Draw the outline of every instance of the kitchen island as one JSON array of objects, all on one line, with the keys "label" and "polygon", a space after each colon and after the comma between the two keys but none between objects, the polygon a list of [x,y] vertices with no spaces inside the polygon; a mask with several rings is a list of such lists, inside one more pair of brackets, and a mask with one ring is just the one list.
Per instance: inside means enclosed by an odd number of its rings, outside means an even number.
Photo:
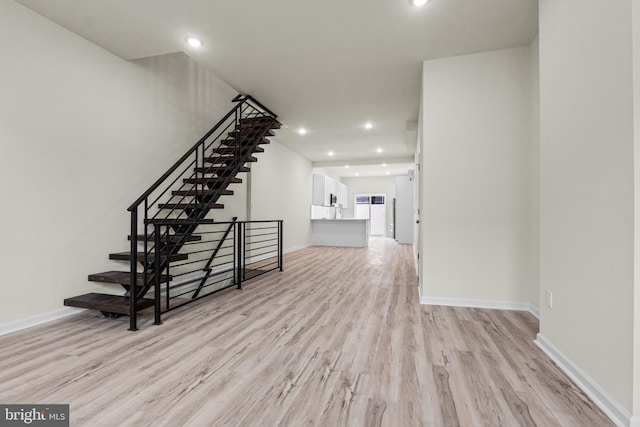
[{"label": "kitchen island", "polygon": [[312,245],[321,246],[368,247],[369,225],[369,219],[342,218],[344,219],[311,219],[312,227]]}]

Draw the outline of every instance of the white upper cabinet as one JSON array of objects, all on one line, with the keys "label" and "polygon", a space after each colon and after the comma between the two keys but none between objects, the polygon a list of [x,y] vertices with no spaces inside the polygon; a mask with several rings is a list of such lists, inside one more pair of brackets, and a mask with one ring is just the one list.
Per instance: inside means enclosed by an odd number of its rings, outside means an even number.
[{"label": "white upper cabinet", "polygon": [[335,204],[339,205],[343,208],[348,208],[348,189],[346,185],[326,175],[314,174],[313,177],[313,191],[312,204],[320,206],[331,206]]},{"label": "white upper cabinet", "polygon": [[331,197],[334,196],[337,198],[337,186],[335,180],[328,176],[325,175],[313,174],[313,193],[312,204],[323,206],[332,206]]}]

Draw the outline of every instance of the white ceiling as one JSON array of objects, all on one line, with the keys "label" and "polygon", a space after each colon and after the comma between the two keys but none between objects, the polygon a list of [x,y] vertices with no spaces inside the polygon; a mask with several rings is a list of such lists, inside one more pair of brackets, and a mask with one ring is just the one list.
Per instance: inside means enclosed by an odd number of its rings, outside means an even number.
[{"label": "white ceiling", "polygon": [[[323,161],[371,160],[373,166],[386,159],[411,156],[414,150],[421,83],[421,65],[424,60],[499,49],[530,44],[537,33],[537,0],[432,0],[421,8],[412,7],[408,0],[119,0],[15,0],[126,60],[182,51],[206,66],[239,92],[252,95],[279,115],[286,128],[279,130],[276,139],[321,166]],[[192,49],[183,41],[188,34],[204,40],[204,47]],[[295,131],[302,125],[309,132],[302,137]],[[373,122],[374,128],[367,131],[363,126],[366,121]],[[328,157],[329,149],[336,154]]]}]

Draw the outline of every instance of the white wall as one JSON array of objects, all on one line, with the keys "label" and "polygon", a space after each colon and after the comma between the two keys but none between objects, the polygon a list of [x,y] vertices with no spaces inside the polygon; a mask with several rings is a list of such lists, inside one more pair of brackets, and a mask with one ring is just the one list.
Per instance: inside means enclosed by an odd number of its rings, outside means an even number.
[{"label": "white wall", "polygon": [[312,197],[312,167],[310,161],[271,138],[271,144],[264,145],[265,153],[257,154],[258,162],[252,164],[251,181],[251,219],[258,220],[283,219],[284,251],[307,246],[311,240],[310,208]]},{"label": "white wall", "polygon": [[354,198],[356,194],[386,194],[386,237],[393,237],[393,198],[395,198],[396,190],[395,177],[391,176],[382,176],[378,177],[357,177],[349,178],[343,177],[342,182],[348,186],[349,209],[343,209],[343,217],[348,218],[353,218],[355,210]]},{"label": "white wall", "polygon": [[528,270],[526,274],[530,279],[526,287],[527,295],[527,300],[533,307],[540,308],[540,266],[539,262],[540,240],[539,224],[540,220],[540,114],[539,71],[539,40],[537,36],[529,48],[530,90],[531,114],[529,123],[530,129],[530,142],[528,155],[529,160],[527,173],[529,178],[529,206],[528,225],[529,229],[527,238],[524,243],[527,249],[526,256],[530,261],[525,265]]},{"label": "white wall", "polygon": [[[61,309],[63,298],[89,292],[119,292],[119,287],[89,283],[86,275],[113,269],[128,269],[126,264],[108,260],[108,253],[128,250],[129,215],[126,208],[234,105],[230,101],[237,92],[182,53],[127,62],[66,30],[12,1],[0,1],[0,50],[3,60],[0,70],[0,140],[3,154],[0,158],[0,192],[4,201],[1,216],[4,224],[0,249],[0,325]],[[289,183],[310,180],[310,166],[272,143],[263,155],[287,172],[279,175],[289,177]],[[221,198],[226,210],[216,213],[216,219],[227,220],[235,215],[245,219],[247,211],[247,180],[242,184],[232,186],[237,196]],[[259,201],[256,216],[285,217],[299,206],[277,204],[281,211],[265,210]],[[299,227],[296,233],[285,234],[287,244],[296,245],[310,241],[309,232]],[[271,183],[262,195],[269,200],[280,192],[277,184]],[[299,201],[299,191],[293,200],[304,204],[305,219],[308,224],[308,201]],[[281,158],[293,162],[292,170],[282,167]],[[255,173],[262,181],[262,171],[257,167]],[[310,196],[309,183],[303,193]]]},{"label": "white wall", "polygon": [[423,247],[420,255],[423,265],[421,296],[426,300],[445,299],[482,300],[525,303],[530,301],[530,289],[536,286],[535,261],[530,254],[535,241],[535,191],[532,187],[533,173],[530,155],[533,150],[531,115],[532,104],[531,83],[531,55],[529,46],[478,54],[426,61],[423,69],[422,142],[422,215]]},{"label": "white wall", "polygon": [[633,302],[634,171],[633,158],[633,101],[631,11],[631,0],[621,0],[604,2],[576,0],[540,0],[540,121],[541,155],[540,291],[553,290],[554,308],[541,307],[541,334],[625,408],[632,411]]},{"label": "white wall", "polygon": [[634,110],[633,114],[634,122],[634,235],[634,324],[633,340],[634,344],[633,353],[634,373],[633,382],[634,386],[633,393],[633,413],[635,423],[634,427],[640,427],[640,257],[637,256],[640,252],[640,138],[640,2],[632,2],[633,51],[633,73],[634,85],[633,98]]},{"label": "white wall", "polygon": [[395,236],[398,243],[409,244],[413,244],[414,224],[414,202],[413,198],[414,194],[414,181],[408,176],[396,176],[396,212],[394,228],[395,228]]}]

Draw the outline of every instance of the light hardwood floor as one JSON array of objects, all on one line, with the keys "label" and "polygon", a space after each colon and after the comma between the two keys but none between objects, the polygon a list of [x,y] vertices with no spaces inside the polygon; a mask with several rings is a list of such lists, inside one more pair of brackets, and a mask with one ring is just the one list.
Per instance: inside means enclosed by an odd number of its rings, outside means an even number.
[{"label": "light hardwood floor", "polygon": [[423,426],[608,426],[612,424],[533,343],[539,323],[529,313],[419,305],[411,248],[386,239],[372,239],[370,248],[308,248],[285,256],[285,273],[276,272],[246,284],[242,291],[229,290],[164,316],[164,325],[152,326],[152,312],[142,316],[140,332],[127,332],[127,322],[102,319],[89,312],[0,338],[0,403],[70,403],[72,426]]}]

